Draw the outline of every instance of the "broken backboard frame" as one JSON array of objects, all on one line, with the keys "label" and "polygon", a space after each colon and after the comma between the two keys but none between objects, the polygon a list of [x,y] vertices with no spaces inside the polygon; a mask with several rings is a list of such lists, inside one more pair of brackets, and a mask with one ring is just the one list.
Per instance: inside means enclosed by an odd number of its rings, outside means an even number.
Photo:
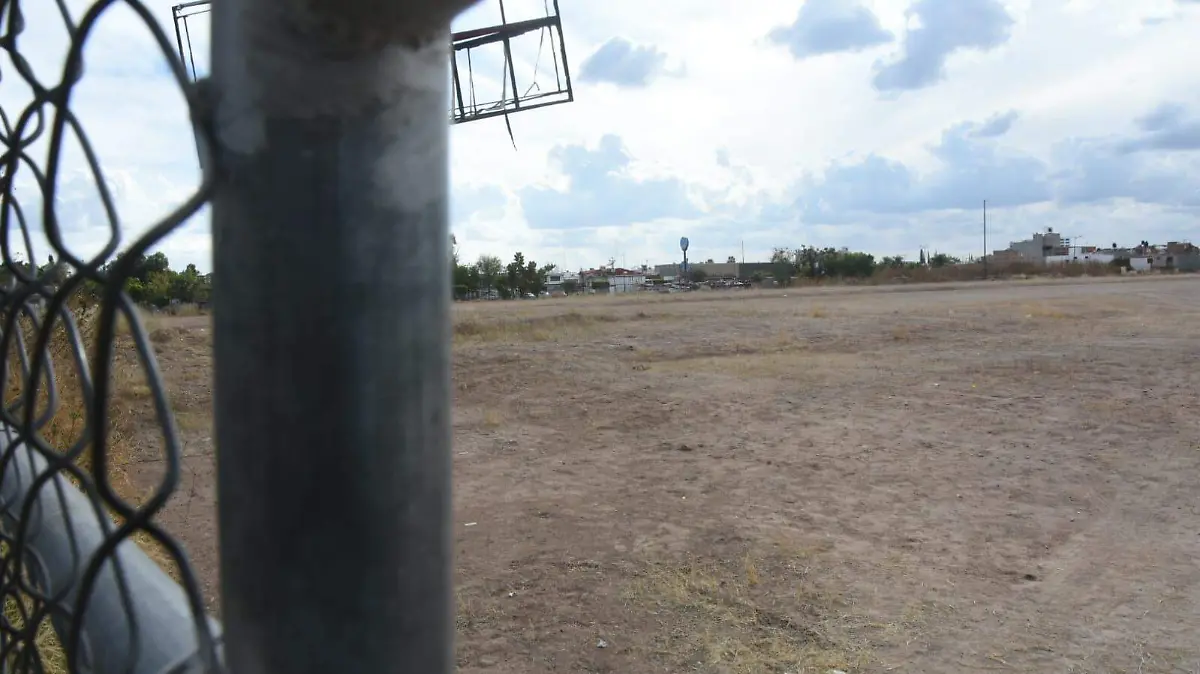
[{"label": "broken backboard frame", "polygon": [[[454,124],[486,119],[573,101],[573,91],[567,59],[558,0],[541,0],[544,17],[508,22],[503,0],[498,0],[501,24],[453,32],[451,58],[452,96],[448,120]],[[209,25],[196,26],[189,23],[192,18],[211,12],[212,0],[194,0],[173,6],[173,17],[179,55],[191,79],[195,81],[207,75],[207,53],[200,53],[201,67],[197,68],[197,51],[192,41],[198,39],[206,51]],[[503,51],[499,93],[481,94],[476,81],[476,51],[498,44]],[[539,40],[536,55],[532,60],[532,74],[524,81],[518,81],[513,39],[539,32]],[[552,63],[542,72],[542,60],[547,56]],[[488,70],[498,64],[485,56]],[[551,67],[553,71],[553,82],[539,80],[539,76],[548,81]]]},{"label": "broken backboard frame", "polygon": [[[452,33],[451,67],[452,71],[452,101],[450,115],[452,124],[474,121],[573,101],[573,90],[568,65],[558,0],[543,1],[544,17],[508,23],[503,0],[498,0],[501,24]],[[480,101],[477,92],[472,50],[499,43],[503,50],[503,71],[500,97],[486,96],[489,100]],[[532,76],[522,92],[516,73],[512,39],[535,32],[540,32],[537,54],[534,60]],[[538,78],[542,60],[548,54],[552,63],[554,80],[552,86],[543,87]]]}]

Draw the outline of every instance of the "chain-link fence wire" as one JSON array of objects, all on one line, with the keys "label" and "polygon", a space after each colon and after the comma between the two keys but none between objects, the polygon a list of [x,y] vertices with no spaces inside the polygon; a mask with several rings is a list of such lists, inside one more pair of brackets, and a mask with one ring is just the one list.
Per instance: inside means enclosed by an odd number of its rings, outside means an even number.
[{"label": "chain-link fence wire", "polygon": [[[197,583],[181,546],[154,519],[179,484],[181,455],[177,431],[147,332],[126,287],[146,252],[201,208],[211,194],[212,176],[207,171],[193,195],[129,244],[123,246],[121,221],[98,157],[71,106],[72,93],[85,76],[81,53],[99,19],[117,3],[133,10],[150,33],[184,95],[196,127],[203,128],[198,95],[163,30],[142,1],[98,0],[73,17],[64,0],[32,0],[38,4],[53,2],[70,38],[59,80],[39,79],[21,49],[31,41],[21,0],[0,0],[0,85],[22,82],[33,93],[23,107],[0,104],[3,158],[0,168],[0,343],[4,356],[0,369],[0,390],[5,395],[0,424],[0,583],[5,605],[0,626],[0,661],[5,671],[161,671],[162,665],[192,654],[168,652],[161,629],[186,629],[206,668],[218,662],[212,624],[206,619]],[[114,447],[114,374],[118,368],[137,368],[142,372],[161,440],[161,479],[135,499],[116,477],[122,469]],[[63,238],[65,227],[55,210],[67,139],[78,142],[105,216],[108,236],[99,253],[78,256]],[[141,551],[155,548],[160,562],[177,576],[178,587],[153,563]],[[35,250],[33,241],[43,239],[49,249]],[[35,264],[48,251],[50,264]]]}]

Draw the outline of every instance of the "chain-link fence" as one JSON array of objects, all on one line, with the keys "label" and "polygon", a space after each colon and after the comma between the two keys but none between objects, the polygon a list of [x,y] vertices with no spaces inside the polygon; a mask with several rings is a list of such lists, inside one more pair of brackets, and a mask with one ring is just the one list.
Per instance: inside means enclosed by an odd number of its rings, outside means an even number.
[{"label": "chain-link fence", "polygon": [[[52,0],[70,41],[60,78],[39,78],[27,60],[26,1],[0,0],[0,86],[22,81],[32,94],[18,107],[0,96],[4,154],[0,172],[0,285],[3,410],[0,415],[0,583],[5,603],[0,628],[0,664],[4,671],[166,672],[175,671],[302,672],[449,671],[452,664],[449,513],[449,265],[446,196],[449,21],[468,1],[310,3],[270,0],[225,0],[214,5],[212,81],[193,84],[154,14],[139,0],[96,0],[73,15],[64,0]],[[154,519],[180,484],[181,445],[153,348],[129,288],[148,252],[208,203],[212,204],[214,247],[213,309],[223,627],[207,616],[184,550]],[[72,107],[72,93],[86,77],[81,54],[99,20],[117,4],[132,9],[157,46],[186,100],[205,159],[201,184],[175,210],[129,242],[103,169]],[[120,367],[142,371],[159,434],[161,477],[150,489],[133,491],[116,478],[122,467],[114,425],[115,373]],[[107,241],[86,256],[66,241],[70,226],[58,209],[67,139],[77,140],[106,219]]]}]

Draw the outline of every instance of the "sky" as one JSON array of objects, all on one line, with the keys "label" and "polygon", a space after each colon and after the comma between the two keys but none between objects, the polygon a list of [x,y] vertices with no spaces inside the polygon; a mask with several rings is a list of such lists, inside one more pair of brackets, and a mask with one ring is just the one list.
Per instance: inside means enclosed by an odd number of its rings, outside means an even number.
[{"label": "sky", "polygon": [[[1200,0],[759,0],[559,1],[575,101],[511,115],[512,139],[502,117],[451,126],[451,226],[463,259],[523,252],[526,258],[574,269],[615,262],[629,266],[677,261],[681,235],[690,238],[690,259],[766,259],[774,247],[834,246],[915,259],[922,247],[965,256],[983,252],[983,203],[986,199],[989,250],[1051,227],[1089,246],[1200,239],[1200,47]],[[70,102],[103,169],[126,245],[189,197],[200,177],[183,98],[150,31],[134,11],[117,2],[99,20],[84,47],[84,72]],[[71,137],[65,145],[57,179],[56,210],[69,249],[94,254],[111,231],[80,144]],[[27,24],[18,45],[38,79],[49,87],[61,80],[67,40],[53,2],[22,2]],[[519,90],[544,91],[555,88],[556,52],[535,32],[512,42]],[[211,269],[211,235],[206,211],[178,228],[161,246],[175,268]],[[500,46],[473,50],[470,72],[460,61],[460,77],[473,79],[479,100],[500,95],[504,63]],[[14,125],[31,95],[7,56],[0,56],[0,104]],[[36,258],[50,252],[36,232],[41,208],[30,171],[18,172],[17,194],[32,222]],[[483,0],[456,20],[455,30],[499,23],[499,0]],[[197,71],[208,67],[208,14],[188,21]],[[508,21],[542,16],[546,0],[505,0]],[[144,2],[175,50],[170,0]],[[44,169],[45,142],[29,149]],[[67,2],[79,17],[89,2]]]}]

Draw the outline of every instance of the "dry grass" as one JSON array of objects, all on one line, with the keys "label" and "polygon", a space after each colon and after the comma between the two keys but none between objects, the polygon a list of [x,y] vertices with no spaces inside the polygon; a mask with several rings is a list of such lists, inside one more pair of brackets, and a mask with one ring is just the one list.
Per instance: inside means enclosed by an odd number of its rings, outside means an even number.
[{"label": "dry grass", "polygon": [[532,342],[559,341],[578,337],[587,333],[594,326],[619,320],[613,316],[607,314],[571,312],[547,316],[508,318],[497,319],[493,318],[469,317],[457,320],[454,325],[455,340],[466,342]]},{"label": "dry grass", "polygon": [[726,356],[705,356],[671,360],[650,366],[652,370],[712,374],[749,379],[776,379],[782,376],[793,382],[805,381],[811,383],[848,378],[852,371],[861,369],[867,365],[866,356],[862,354],[794,350],[771,353],[750,353]]},{"label": "dry grass", "polygon": [[1065,308],[1045,303],[1038,303],[1036,304],[1028,304],[1022,305],[1021,310],[1025,318],[1030,319],[1056,319],[1079,318],[1083,317],[1078,313],[1066,310]]},{"label": "dry grass", "polygon": [[674,373],[714,374],[750,379],[787,377],[791,380],[821,381],[830,378],[850,376],[853,371],[860,370],[871,365],[871,356],[857,349],[847,347],[843,349],[824,347],[818,348],[801,336],[784,330],[767,339],[680,353],[675,351],[637,347],[634,352],[637,363],[635,369]]},{"label": "dry grass", "polygon": [[502,425],[504,421],[504,417],[498,410],[492,409],[485,410],[483,421],[484,425],[489,428],[496,428]]},{"label": "dry grass", "polygon": [[463,316],[454,321],[453,332],[456,341],[460,343],[511,343],[560,342],[585,339],[601,330],[602,326],[627,321],[640,321],[666,317],[648,313],[642,310],[634,312],[605,311],[601,309],[585,312],[575,310],[547,315],[519,315],[525,307],[516,307],[517,317]]},{"label": "dry grass", "polygon": [[[66,652],[61,646],[58,636],[48,616],[37,621],[36,632],[33,642],[42,670],[46,674],[66,674],[68,667]],[[9,595],[4,604],[4,620],[8,629],[20,632],[30,626],[29,618],[36,609],[36,603],[28,597],[21,597],[20,601]],[[21,670],[27,668],[34,670],[27,665],[27,660],[36,656],[23,651],[25,641],[5,658],[5,669]],[[8,544],[0,544],[0,556],[8,557]]]},{"label": "dry grass", "polygon": [[807,567],[781,563],[748,553],[737,563],[691,560],[681,563],[661,563],[647,566],[627,587],[623,597],[632,610],[652,613],[660,627],[653,639],[651,657],[666,661],[680,671],[698,669],[747,674],[764,672],[823,673],[831,669],[852,670],[866,665],[871,652],[860,646],[844,642],[834,634],[840,610],[831,599],[811,585]]}]

